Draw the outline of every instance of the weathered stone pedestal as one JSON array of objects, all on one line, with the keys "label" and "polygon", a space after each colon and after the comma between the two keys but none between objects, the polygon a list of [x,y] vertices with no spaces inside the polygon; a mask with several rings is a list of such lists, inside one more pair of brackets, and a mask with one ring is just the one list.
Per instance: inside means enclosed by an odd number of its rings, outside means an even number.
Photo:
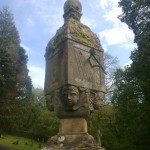
[{"label": "weathered stone pedestal", "polygon": [[97,144],[92,136],[88,134],[87,129],[87,121],[83,118],[75,118],[73,119],[61,119],[60,123],[60,127],[58,135],[54,136],[50,139],[49,140],[46,148],[42,149],[43,150],[105,150],[101,146]]},{"label": "weathered stone pedestal", "polygon": [[62,135],[78,135],[87,133],[87,121],[83,118],[71,118],[67,119],[61,119],[60,121],[60,125],[59,134]]},{"label": "weathered stone pedestal", "polygon": [[44,150],[105,150],[99,145],[98,145],[92,136],[88,134],[87,127],[87,121],[91,116],[95,109],[99,109],[102,103],[104,97],[105,91],[105,87],[103,61],[103,51],[102,47],[98,38],[90,29],[90,28],[84,25],[80,21],[82,14],[82,8],[81,3],[77,0],[67,0],[64,5],[64,25],[57,31],[55,36],[50,40],[46,48],[46,55],[45,53],[46,64],[45,85],[44,89],[46,100],[47,106],[50,111],[55,111],[56,115],[60,118],[60,124],[59,133],[49,139],[47,146]]}]

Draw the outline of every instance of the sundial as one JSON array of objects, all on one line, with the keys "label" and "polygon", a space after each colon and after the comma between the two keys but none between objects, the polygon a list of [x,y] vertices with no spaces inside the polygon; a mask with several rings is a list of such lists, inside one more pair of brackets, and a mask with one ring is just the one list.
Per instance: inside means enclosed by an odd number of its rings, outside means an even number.
[{"label": "sundial", "polygon": [[[104,76],[105,72],[103,62],[103,50],[100,42],[96,34],[91,31],[90,28],[80,22],[80,19],[82,15],[82,6],[79,0],[67,0],[64,5],[64,25],[59,29],[57,31],[55,35],[49,42],[46,48],[46,52],[45,56],[46,62],[45,85],[45,89],[44,90],[48,107],[50,111],[54,111],[60,119],[60,126],[59,133],[55,136],[50,139],[48,145],[47,150],[54,150],[58,149],[63,150],[73,150],[84,149],[88,150],[92,147],[99,149],[101,149],[101,146],[97,144],[93,137],[88,134],[87,125],[87,121],[93,113],[95,109],[100,109],[104,97],[105,91],[105,83]],[[84,143],[91,143],[87,148]]]}]

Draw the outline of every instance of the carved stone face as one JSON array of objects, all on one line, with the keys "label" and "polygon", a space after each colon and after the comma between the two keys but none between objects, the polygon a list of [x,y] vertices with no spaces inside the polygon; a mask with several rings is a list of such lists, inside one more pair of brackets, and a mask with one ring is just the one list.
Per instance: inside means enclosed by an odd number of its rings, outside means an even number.
[{"label": "carved stone face", "polygon": [[69,86],[65,86],[62,90],[63,100],[64,105],[70,107],[72,107],[77,104],[77,103],[79,99],[79,92],[77,87],[68,85]]}]

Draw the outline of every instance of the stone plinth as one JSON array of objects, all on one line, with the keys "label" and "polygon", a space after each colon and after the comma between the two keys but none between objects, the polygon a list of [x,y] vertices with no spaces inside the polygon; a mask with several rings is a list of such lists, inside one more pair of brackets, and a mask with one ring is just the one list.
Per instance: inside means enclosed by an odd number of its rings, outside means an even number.
[{"label": "stone plinth", "polygon": [[105,150],[96,143],[94,139],[91,135],[87,134],[73,135],[73,134],[71,135],[65,135],[59,136],[61,135],[53,136],[48,142],[48,144],[46,148],[41,150]]},{"label": "stone plinth", "polygon": [[70,118],[68,119],[61,119],[60,124],[59,134],[62,135],[79,135],[87,133],[87,121],[83,118]]},{"label": "stone plinth", "polygon": [[59,133],[55,136],[54,136],[50,139],[49,140],[46,148],[42,149],[45,150],[105,150],[99,145],[98,145],[92,136],[88,134],[87,129],[87,121],[83,118],[70,118],[66,119],[62,119],[60,120],[60,124]]}]

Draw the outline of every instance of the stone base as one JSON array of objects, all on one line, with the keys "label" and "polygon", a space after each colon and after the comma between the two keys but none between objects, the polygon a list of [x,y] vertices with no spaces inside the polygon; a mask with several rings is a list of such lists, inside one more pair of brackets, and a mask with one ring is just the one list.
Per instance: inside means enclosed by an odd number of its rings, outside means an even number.
[{"label": "stone base", "polygon": [[105,150],[105,149],[101,147],[101,146],[97,144],[92,136],[88,134],[85,134],[81,135],[70,135],[54,136],[49,140],[46,148],[42,149],[43,150]]},{"label": "stone base", "polygon": [[57,135],[50,138],[47,144],[47,147],[41,150],[106,150],[103,148],[98,144],[96,142],[92,136],[87,133],[87,121],[83,118],[68,118],[66,119],[61,119],[60,122],[59,132]]},{"label": "stone base", "polygon": [[66,149],[58,149],[48,148],[46,147],[41,150],[106,150],[106,149],[102,147],[98,148],[91,148],[93,149],[89,148],[80,148]]}]

